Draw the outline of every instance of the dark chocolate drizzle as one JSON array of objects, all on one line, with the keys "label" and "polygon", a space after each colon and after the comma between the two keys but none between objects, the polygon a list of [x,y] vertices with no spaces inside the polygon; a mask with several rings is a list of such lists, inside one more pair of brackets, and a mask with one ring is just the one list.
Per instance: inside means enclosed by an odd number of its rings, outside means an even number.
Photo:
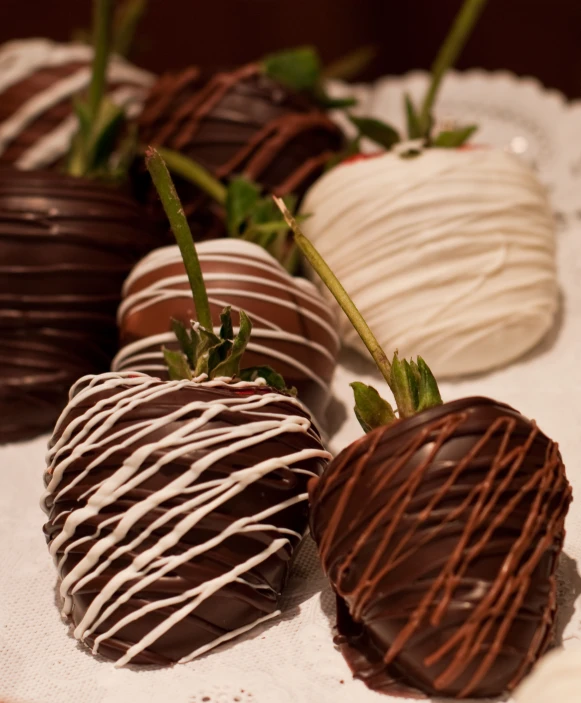
[{"label": "dark chocolate drizzle", "polygon": [[[322,172],[329,158],[343,147],[343,136],[339,128],[306,97],[295,93],[264,75],[259,64],[251,64],[229,73],[219,73],[207,79],[195,68],[162,76],[154,86],[139,119],[140,137],[144,143],[167,147],[181,152],[210,170],[217,178],[224,179],[241,173],[262,185],[268,191],[281,195],[293,192],[301,197]],[[223,229],[221,214],[205,196],[191,186],[178,180],[178,189],[189,218],[200,222],[205,233],[220,234]]]},{"label": "dark chocolate drizzle", "polygon": [[357,676],[373,689],[392,693],[404,689],[463,698],[495,696],[514,688],[548,647],[552,637],[556,606],[555,566],[564,540],[564,522],[572,494],[557,445],[540,432],[535,424],[510,407],[482,397],[454,401],[374,431],[346,448],[331,464],[311,493],[311,531],[319,546],[323,566],[342,602],[338,620],[342,651]]},{"label": "dark chocolate drizzle", "polygon": [[[267,551],[277,538],[286,537],[282,546],[214,592],[131,660],[135,664],[167,664],[178,660],[240,628],[249,627],[258,620],[275,613],[295,549],[307,526],[306,481],[322,472],[327,462],[318,432],[297,402],[264,386],[165,382],[150,378],[109,374],[78,384],[69,406],[62,416],[51,441],[51,464],[44,481],[49,488],[43,503],[49,519],[44,528],[49,546],[58,538],[71,514],[75,528],[54,553],[61,579],[68,576],[90,549],[108,540],[128,511],[195,469],[182,493],[159,503],[130,524],[127,535],[112,538],[112,546],[88,572],[80,588],[76,579],[67,590],[73,602],[69,618],[76,627],[102,589],[135,559],[165,538],[167,546],[151,562],[143,561],[134,578],[117,585],[115,599],[139,583],[139,589],[109,615],[83,641],[89,645],[123,618],[149,604],[155,606],[100,643],[97,653],[116,661],[160,623],[177,614],[194,596],[156,610],[155,603],[182,594],[224,574]],[[242,490],[202,515],[176,544],[171,532],[193,509],[182,509],[166,523],[162,518],[170,510],[199,495],[202,508],[224,493],[238,473],[245,477]],[[103,481],[120,475],[122,466],[136,466],[136,473],[117,481],[116,496],[87,518],[75,521],[75,514],[80,516]],[[143,587],[139,582],[173,556],[181,554],[195,545],[205,546],[199,553]],[[113,550],[138,538],[159,518],[158,526],[129,552],[114,557]],[[273,470],[251,481],[248,469],[280,457]],[[248,529],[235,529],[229,537],[221,534],[236,521],[247,518]],[[237,431],[247,425],[252,435],[247,441]],[[145,475],[155,461],[162,462],[153,474]],[[100,615],[113,603],[107,599],[99,608]],[[112,561],[99,573],[98,568],[107,557]],[[237,407],[226,405],[234,399],[240,402]],[[62,471],[54,487],[49,483]],[[246,410],[245,399],[255,405]],[[208,464],[198,469],[196,462]]]},{"label": "dark chocolate drizzle", "polygon": [[155,245],[155,240],[144,226],[137,206],[129,197],[107,186],[51,172],[21,172],[7,168],[0,171],[0,361],[0,442],[22,439],[50,429],[65,404],[69,387],[79,376],[108,369],[117,346],[116,313],[123,281],[133,264]]}]

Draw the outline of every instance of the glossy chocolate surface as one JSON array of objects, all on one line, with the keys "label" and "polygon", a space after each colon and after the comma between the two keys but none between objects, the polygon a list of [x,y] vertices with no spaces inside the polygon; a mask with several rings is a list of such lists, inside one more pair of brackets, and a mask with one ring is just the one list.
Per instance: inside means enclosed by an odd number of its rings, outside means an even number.
[{"label": "glossy chocolate surface", "polygon": [[371,433],[346,448],[331,464],[311,493],[311,527],[323,564],[339,599],[338,624],[340,646],[354,673],[373,689],[389,693],[411,691],[462,698],[496,696],[515,687],[551,643],[556,607],[555,567],[564,539],[564,521],[572,495],[557,445],[540,432],[535,424],[510,407],[485,398],[469,398],[445,404]]},{"label": "glossy chocolate surface", "polygon": [[[268,191],[281,195],[293,192],[300,197],[322,172],[328,160],[343,144],[343,135],[337,126],[307,98],[292,92],[263,74],[258,64],[251,64],[229,73],[220,73],[210,77],[202,76],[196,68],[162,76],[153,87],[139,120],[140,138],[144,143],[162,146],[179,151],[207,168],[218,178],[225,179],[235,174],[242,174],[262,185]],[[209,237],[223,235],[223,215],[209,199],[191,186],[178,180],[177,188],[190,220],[198,224],[201,234]]]},{"label": "glossy chocolate surface", "polygon": [[[90,63],[77,61],[54,66],[48,66],[33,73],[24,79],[12,85],[0,95],[0,123],[6,122],[16,114],[37,94],[79,71],[88,67]],[[70,100],[63,100],[51,105],[42,113],[42,117],[32,121],[12,140],[0,156],[0,161],[9,164],[15,163],[25,151],[29,149],[61,124],[65,119],[73,114],[73,107]]]},{"label": "glossy chocolate surface", "polygon": [[[322,425],[330,394],[330,387],[339,351],[339,339],[335,331],[335,311],[309,281],[292,277],[260,247],[248,242],[229,239],[198,244],[197,250],[209,297],[214,322],[218,327],[220,313],[226,305],[232,306],[234,325],[238,323],[238,310],[243,309],[253,321],[252,335],[242,362],[243,367],[268,365],[283,375],[288,386],[297,388],[300,398]],[[172,317],[188,325],[196,316],[192,295],[178,248],[174,246],[154,251],[134,268],[124,287],[122,304],[118,317],[122,349],[113,364],[113,370],[132,370],[167,378],[167,370],[161,354],[162,346],[177,347],[174,334],[170,334]]]},{"label": "glossy chocolate surface", "polygon": [[90,646],[98,645],[97,653],[111,659],[127,658],[120,664],[166,664],[197,655],[277,614],[278,600],[288,574],[294,550],[307,527],[306,482],[323,471],[328,457],[306,411],[293,399],[256,384],[165,382],[139,375],[106,374],[81,380],[53,435],[45,484],[48,488],[43,503],[49,518],[44,530],[61,579],[60,591],[65,599],[65,613],[79,638]]},{"label": "glossy chocolate surface", "polygon": [[[42,37],[8,41],[0,46],[0,164],[13,165],[22,170],[34,170],[59,166],[65,161],[76,126],[74,103],[75,96],[89,88],[93,55],[92,47],[79,43],[57,43]],[[153,81],[153,76],[137,68],[118,56],[112,55],[108,68],[107,88],[109,97],[117,104],[124,107],[130,117],[135,117],[141,109],[145,96]]]},{"label": "glossy chocolate surface", "polygon": [[137,207],[131,199],[107,186],[50,172],[20,172],[7,168],[0,171],[0,359],[0,442],[21,439],[50,429],[66,401],[68,388],[81,375],[107,369],[117,347],[115,316],[124,279],[134,263],[154,245],[154,239],[144,226]]}]

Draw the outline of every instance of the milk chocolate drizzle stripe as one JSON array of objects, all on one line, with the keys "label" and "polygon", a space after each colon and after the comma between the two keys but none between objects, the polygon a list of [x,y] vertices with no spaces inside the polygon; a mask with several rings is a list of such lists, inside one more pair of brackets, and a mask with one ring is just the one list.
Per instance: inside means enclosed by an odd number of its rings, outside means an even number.
[{"label": "milk chocolate drizzle stripe", "polygon": [[[245,175],[254,180],[259,180],[260,176],[272,163],[281,151],[303,132],[319,127],[323,129],[329,129],[329,119],[325,114],[314,111],[306,114],[295,113],[284,115],[268,123],[253,136],[245,147],[238,152],[232,159],[217,170],[218,178],[224,178],[238,169],[249,159],[244,169]],[[306,160],[296,172],[289,175],[286,181],[279,185],[278,189],[281,193],[294,191],[310,174],[319,172],[333,154],[330,150]]]},{"label": "milk chocolate drizzle stripe", "polygon": [[[196,82],[199,77],[198,71],[190,70],[176,76],[164,76],[153,91],[155,97],[145,109],[141,121],[148,126],[155,126],[159,120],[161,124],[159,131],[151,135],[150,142],[158,144],[171,144],[173,148],[187,152],[187,147],[195,138],[205,119],[227,119],[227,115],[218,115],[219,104],[238,83],[260,76],[262,69],[258,64],[250,64],[230,73],[220,73],[212,78],[188,100],[174,112],[170,119],[161,120],[172,101],[191,81]],[[294,109],[265,123],[232,158],[217,168],[215,174],[219,178],[225,178],[243,167],[246,176],[259,181],[262,173],[267,169],[290,142],[302,133],[319,128],[328,132],[336,132],[340,140],[340,131],[323,112],[315,109],[296,95],[297,104]],[[277,185],[277,192],[284,193],[295,191],[310,175],[320,172],[334,152],[330,150],[308,159],[282,183]]]},{"label": "milk chocolate drizzle stripe", "polygon": [[[287,433],[312,433],[310,420],[302,414],[286,415],[274,412],[262,413],[260,409],[281,403],[280,393],[267,393],[222,397],[210,402],[194,401],[154,420],[150,418],[123,428],[123,418],[133,409],[155,403],[185,387],[198,385],[203,379],[164,383],[141,374],[111,374],[81,379],[72,389],[70,402],[57,424],[56,432],[63,432],[48,454],[48,485],[42,503],[53,523],[60,517],[49,509],[122,447],[128,449],[138,440],[181,419],[182,424],[155,443],[142,445],[128,455],[122,466],[95,486],[84,507],[66,511],[61,532],[52,539],[49,552],[56,558],[59,550],[64,550],[59,569],[71,550],[87,537],[75,538],[76,531],[105,508],[172,462],[198,449],[218,447],[194,462],[173,481],[131,506],[120,517],[113,531],[102,538],[99,534],[104,522],[90,539],[94,544],[62,581],[60,591],[65,601],[63,614],[71,614],[73,593],[101,573],[113,562],[152,535],[156,527],[176,518],[176,524],[151,547],[135,556],[108,581],[94,599],[75,630],[76,638],[85,639],[112,613],[155,580],[234,534],[264,530],[278,532],[280,536],[254,556],[221,575],[173,597],[157,599],[137,608],[95,639],[94,651],[122,627],[152,611],[176,604],[184,604],[128,650],[116,665],[126,664],[199,606],[206,599],[288,544],[290,535],[299,536],[294,531],[268,524],[268,518],[294,503],[306,500],[306,495],[302,494],[249,517],[234,521],[220,534],[179,554],[171,554],[172,547],[202,519],[252,483],[283,467],[297,473],[315,474],[292,466],[304,460],[314,458],[328,459],[330,455],[322,449],[305,449],[262,461],[251,467],[233,472],[221,479],[194,484],[207,470],[241,449],[255,447],[271,438]],[[127,545],[119,545],[142,517],[173,497],[193,495],[167,511]],[[206,430],[205,425],[226,410],[244,415],[245,423]],[[60,489],[66,470],[87,453],[94,457],[85,470]],[[203,382],[204,388],[231,388],[250,391],[262,387],[261,383],[228,383],[222,379]],[[77,406],[106,389],[114,394],[97,401],[70,423],[67,416]],[[183,421],[193,409],[200,412],[199,418]],[[285,397],[284,402],[300,408],[298,401]],[[221,642],[236,635],[236,630],[221,637]],[[201,652],[195,651],[182,660],[187,661]],[[202,648],[206,652],[216,641]],[[136,580],[126,592],[127,583]]]},{"label": "milk chocolate drizzle stripe", "polygon": [[[557,446],[549,441],[543,465],[522,485],[514,496],[507,498],[507,490],[514,481],[538,433],[534,422],[524,442],[510,449],[511,438],[517,429],[517,420],[511,416],[497,418],[463,459],[455,465],[449,477],[433,495],[423,495],[422,487],[427,470],[445,442],[457,432],[468,419],[467,412],[449,415],[428,425],[418,432],[399,455],[386,462],[381,479],[372,490],[372,498],[380,495],[421,447],[429,441],[433,442],[429,455],[392,494],[385,506],[369,521],[362,509],[355,515],[347,514],[355,489],[368,463],[391,428],[376,432],[366,451],[358,458],[320,542],[321,557],[327,573],[337,567],[334,585],[340,596],[349,598],[351,617],[360,621],[382,579],[402,561],[434,539],[470,508],[470,513],[457,546],[385,654],[384,663],[389,666],[403,649],[431,608],[430,624],[437,626],[446,612],[454,593],[471,562],[480,555],[490,542],[494,533],[510,516],[528,493],[534,495],[522,532],[507,555],[497,578],[458,630],[449,637],[448,641],[424,661],[429,667],[457,647],[449,667],[434,681],[437,689],[448,686],[465,671],[468,662],[483,658],[460,697],[467,697],[484,678],[500,652],[504,639],[524,602],[531,575],[563,526],[563,517],[570,498],[570,490],[563,490],[560,459]],[[502,441],[486,479],[472,487],[460,505],[447,513],[438,527],[422,528],[425,522],[494,435],[501,434]],[[347,589],[342,586],[347,570],[358,558],[366,542],[382,522],[390,525],[355,587]],[[317,503],[333,490],[357,449],[354,443],[327,471]],[[511,684],[517,683],[546,644],[542,628],[538,628],[534,639]],[[336,541],[347,520],[354,530],[365,526],[358,540],[341,561]],[[402,519],[413,514],[409,504],[421,496],[430,498],[424,508],[416,515],[414,525],[403,530]],[[494,614],[505,617],[484,657],[480,648],[494,624]],[[545,616],[555,608],[555,584],[552,576],[552,591]],[[535,546],[527,556],[531,543]]]}]

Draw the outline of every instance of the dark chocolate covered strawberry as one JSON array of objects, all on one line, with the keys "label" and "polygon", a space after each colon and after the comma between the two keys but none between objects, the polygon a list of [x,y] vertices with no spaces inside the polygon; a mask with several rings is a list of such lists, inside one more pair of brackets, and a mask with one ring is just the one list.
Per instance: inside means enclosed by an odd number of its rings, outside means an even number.
[{"label": "dark chocolate covered strawberry", "polygon": [[396,410],[371,387],[353,382],[357,416],[367,435],[344,449],[310,487],[311,531],[338,601],[338,643],[353,672],[371,688],[388,693],[417,691],[433,696],[474,697],[496,696],[514,688],[551,644],[557,606],[555,571],[565,534],[564,523],[572,494],[557,445],[530,420],[508,405],[486,398],[468,398],[442,403],[436,381],[422,358],[408,362],[395,354],[391,363],[336,277],[295,224],[298,245],[347,314],[395,396]]},{"label": "dark chocolate covered strawberry", "polygon": [[[268,192],[283,195],[294,193],[300,197],[323,171],[329,158],[343,148],[343,134],[312,97],[312,91],[319,87],[320,62],[312,50],[305,48],[274,55],[232,71],[206,76],[194,68],[162,76],[153,87],[138,122],[141,142],[178,152],[206,168],[214,177],[226,181],[239,173],[257,183]],[[191,224],[205,239],[223,235],[226,228],[223,208],[206,193],[180,178],[176,185]]]},{"label": "dark chocolate covered strawberry", "polygon": [[59,573],[63,612],[74,629],[75,636],[99,654],[123,664],[165,664],[189,660],[277,615],[279,599],[295,550],[307,526],[307,481],[320,475],[330,458],[307,411],[272,370],[264,367],[240,370],[240,363],[252,327],[243,310],[239,314],[239,328],[235,334],[229,309],[222,311],[220,332],[214,332],[208,299],[189,228],[163,162],[154,150],[148,156],[150,169],[183,255],[199,321],[189,327],[174,325],[182,351],[164,350],[171,381],[128,372],[83,377],[72,389],[69,403],[60,417],[51,440],[43,503],[49,518],[44,530]]},{"label": "dark chocolate covered strawberry", "polygon": [[[4,169],[0,173],[0,443],[22,439],[50,430],[66,402],[68,387],[82,375],[107,370],[117,348],[116,312],[124,279],[133,265],[157,243],[144,223],[137,203],[117,184],[124,172],[123,151],[114,153],[125,115],[123,108],[106,96],[109,37],[110,1],[96,1],[94,66],[87,93],[77,96],[75,103],[76,119],[71,115],[66,125],[74,127],[66,172]],[[57,63],[69,54],[56,51],[49,54]],[[19,76],[23,65],[15,59],[12,78]],[[78,88],[87,84],[86,67],[82,69]],[[47,97],[40,91],[37,106]]]}]

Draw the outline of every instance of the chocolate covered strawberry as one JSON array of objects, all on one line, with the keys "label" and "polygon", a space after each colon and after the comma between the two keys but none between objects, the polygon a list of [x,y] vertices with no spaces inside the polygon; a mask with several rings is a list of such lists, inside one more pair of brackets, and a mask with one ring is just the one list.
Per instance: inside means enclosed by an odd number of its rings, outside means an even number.
[{"label": "chocolate covered strawberry", "polygon": [[310,485],[311,531],[338,601],[338,643],[354,674],[372,688],[385,693],[419,691],[430,696],[475,697],[497,696],[514,688],[551,644],[557,606],[555,571],[565,534],[564,522],[572,496],[558,446],[530,420],[508,405],[487,398],[473,397],[442,403],[435,378],[421,357],[409,362],[395,355],[390,362],[361,315],[318,252],[293,223],[298,245],[346,312],[394,395],[395,409],[372,387],[353,382],[356,415],[367,434],[343,450],[329,465],[321,478]]},{"label": "chocolate covered strawberry", "polygon": [[64,615],[72,625],[76,637],[119,665],[185,662],[277,615],[279,599],[297,546],[307,525],[307,482],[321,473],[330,458],[304,406],[285,388],[281,377],[266,367],[240,370],[240,362],[252,328],[243,310],[239,314],[239,328],[235,335],[229,308],[223,311],[219,333],[214,332],[209,304],[194,245],[181,206],[160,156],[151,150],[148,164],[179,244],[195,302],[198,321],[189,327],[176,323],[175,330],[183,351],[164,350],[171,380],[162,380],[137,373],[110,373],[82,378],[71,390],[70,402],[59,419],[51,440],[43,504],[49,518],[44,530],[59,573]]},{"label": "chocolate covered strawberry", "polygon": [[[229,72],[221,72],[207,77],[194,67],[162,76],[152,88],[138,123],[140,139],[144,143],[173,150],[199,163],[216,178],[226,181],[239,174],[257,183],[269,193],[303,195],[306,189],[322,173],[329,158],[343,147],[343,134],[319,105],[312,94],[320,89],[320,62],[315,52],[308,47],[276,54]],[[222,236],[225,230],[224,210],[203,191],[180,179],[176,183],[191,225],[204,237]],[[155,199],[151,203],[155,212]]]},{"label": "chocolate covered strawberry", "polygon": [[[157,244],[155,237],[147,230],[137,203],[117,185],[124,175],[123,152],[116,151],[117,138],[125,120],[125,110],[107,94],[109,47],[110,1],[95,1],[96,17],[92,75],[85,65],[65,88],[90,86],[74,100],[76,113],[65,120],[66,131],[55,126],[59,146],[63,138],[69,143],[69,157],[66,172],[6,169],[0,171],[0,442],[20,440],[50,430],[66,402],[68,389],[80,376],[107,370],[117,348],[116,314],[123,282],[133,265]],[[31,109],[48,105],[50,95],[29,86],[36,98],[17,110],[9,122],[14,128],[24,113],[37,118],[30,124],[44,136],[33,146],[22,136],[32,151],[22,151],[15,132],[3,126],[6,146],[10,142],[17,165],[27,169],[38,163],[29,158],[46,139],[54,146],[54,135],[46,134],[39,115]],[[40,42],[33,54],[63,69],[69,53]],[[0,79],[23,77],[27,64],[15,56],[11,70]],[[92,54],[86,47],[78,47],[83,57]],[[123,64],[114,59],[112,75]],[[40,82],[53,76],[49,71]],[[3,155],[10,156],[11,147]]]},{"label": "chocolate covered strawberry", "polygon": [[[374,118],[352,117],[360,134],[380,144],[385,151],[338,165],[323,175],[308,192],[302,207],[310,216],[304,225],[305,231],[340,277],[348,292],[374,329],[381,344],[387,348],[397,348],[405,358],[422,348],[438,378],[487,371],[514,361],[537,344],[552,327],[560,303],[555,252],[555,224],[546,190],[530,167],[505,149],[465,147],[476,127],[441,128],[433,117],[433,105],[443,78],[462,47],[485,4],[484,0],[467,0],[433,66],[431,81],[419,107],[406,97],[407,134]],[[344,321],[340,331],[344,342],[365,354],[365,350],[354,330]],[[358,151],[358,138],[352,150]]]},{"label": "chocolate covered strawberry", "polygon": [[[253,338],[246,350],[244,364],[274,366],[282,373],[289,384],[296,387],[300,398],[323,426],[340,345],[336,330],[336,307],[329,305],[311,281],[291,275],[299,270],[300,260],[285,221],[271,197],[262,195],[258,185],[242,177],[236,177],[224,185],[199,164],[173,151],[162,149],[160,153],[170,169],[195,183],[225,208],[229,238],[202,242],[198,246],[201,267],[206,281],[214,327],[219,328],[221,311],[225,305],[231,305],[235,325],[240,308],[245,310],[253,322]],[[135,266],[123,287],[123,298],[118,314],[121,348],[111,367],[115,370],[135,370],[163,377],[166,372],[161,350],[163,344],[176,344],[170,321],[176,319],[187,325],[196,315],[179,249],[168,246],[152,252]],[[296,198],[288,196],[284,199],[291,208],[296,202]]]}]

